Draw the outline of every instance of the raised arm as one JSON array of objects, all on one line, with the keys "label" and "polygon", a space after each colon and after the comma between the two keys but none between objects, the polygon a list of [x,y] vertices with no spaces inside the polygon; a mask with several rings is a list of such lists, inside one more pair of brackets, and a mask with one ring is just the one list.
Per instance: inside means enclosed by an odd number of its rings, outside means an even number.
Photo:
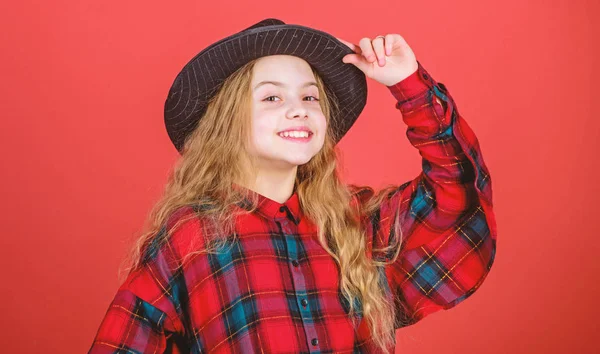
[{"label": "raised arm", "polygon": [[[483,160],[478,140],[459,112],[453,99],[445,86],[435,81],[415,58],[407,43],[398,34],[375,38],[372,42],[361,40],[360,48],[353,46],[357,54],[349,55],[348,61],[356,65],[368,76],[387,86],[397,102],[396,106],[407,126],[407,137],[422,157],[422,172],[413,180],[381,192],[376,196],[371,188],[356,189],[356,201],[362,204],[378,199],[377,208],[364,218],[369,235],[369,249],[375,259],[390,262],[385,269],[385,274],[397,304],[398,326],[405,326],[416,322],[432,312],[453,307],[471,295],[486,278],[494,259],[496,248],[496,226],[492,203],[492,190],[489,172]],[[377,251],[389,245],[396,245],[399,240],[401,246],[384,251]],[[377,61],[385,53],[383,64]],[[387,52],[388,44],[394,48]],[[366,60],[371,54],[376,58]]]},{"label": "raised arm", "polygon": [[400,110],[407,127],[407,135],[411,144],[417,148],[422,157],[422,172],[416,178],[397,190],[383,205],[381,219],[391,221],[381,226],[380,235],[385,233],[389,237],[394,216],[398,215],[403,232],[400,256],[386,269],[390,287],[397,298],[400,326],[411,324],[436,311],[453,307],[471,295],[484,281],[493,263],[496,249],[496,226],[492,203],[492,192],[490,174],[483,160],[478,140],[458,111],[455,103],[444,85],[435,81],[420,64],[416,73],[389,89],[397,100],[396,107]]}]

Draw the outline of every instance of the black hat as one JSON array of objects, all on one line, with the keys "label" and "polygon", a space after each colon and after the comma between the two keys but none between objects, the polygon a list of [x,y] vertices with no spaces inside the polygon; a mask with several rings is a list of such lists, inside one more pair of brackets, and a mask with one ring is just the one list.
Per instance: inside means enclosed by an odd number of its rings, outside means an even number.
[{"label": "black hat", "polygon": [[338,119],[331,122],[335,141],[339,142],[356,120],[366,104],[367,92],[366,76],[355,65],[342,63],[342,58],[353,51],[330,34],[304,26],[287,24],[277,19],[265,19],[259,23],[210,45],[189,61],[175,79],[165,103],[164,116],[168,134],[177,149],[181,154],[186,137],[196,128],[198,121],[204,114],[208,103],[221,86],[225,79],[251,60],[270,55],[292,55],[302,58],[312,66],[321,77],[327,87],[339,104]]}]

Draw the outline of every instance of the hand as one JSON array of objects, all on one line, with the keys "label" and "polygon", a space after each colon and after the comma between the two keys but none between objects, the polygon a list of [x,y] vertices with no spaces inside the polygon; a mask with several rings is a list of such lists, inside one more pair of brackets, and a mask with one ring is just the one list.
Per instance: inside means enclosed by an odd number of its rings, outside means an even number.
[{"label": "hand", "polygon": [[361,39],[358,46],[344,40],[336,38],[353,50],[355,54],[349,54],[343,57],[342,62],[354,65],[362,71],[368,77],[387,86],[391,86],[401,81],[409,76],[417,70],[418,64],[415,55],[404,39],[398,34],[388,34],[385,36],[379,36],[372,40],[366,37]]}]

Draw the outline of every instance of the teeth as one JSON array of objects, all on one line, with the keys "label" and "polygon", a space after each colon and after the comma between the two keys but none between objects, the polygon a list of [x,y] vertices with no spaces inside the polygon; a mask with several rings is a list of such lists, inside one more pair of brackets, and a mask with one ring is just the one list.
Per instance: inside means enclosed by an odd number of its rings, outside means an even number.
[{"label": "teeth", "polygon": [[309,133],[305,131],[288,131],[278,134],[283,137],[284,137],[305,138],[309,136]]}]

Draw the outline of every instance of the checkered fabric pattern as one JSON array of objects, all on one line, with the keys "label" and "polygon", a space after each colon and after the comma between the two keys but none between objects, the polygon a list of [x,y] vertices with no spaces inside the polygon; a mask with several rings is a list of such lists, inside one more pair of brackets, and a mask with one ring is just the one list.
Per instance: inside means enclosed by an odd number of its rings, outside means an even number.
[{"label": "checkered fabric pattern", "polygon": [[[215,254],[200,254],[183,264],[181,260],[192,241],[202,240],[203,221],[196,217],[184,223],[169,240],[148,250],[142,267],[132,272],[117,292],[100,326],[89,353],[377,353],[363,320],[356,329],[348,315],[348,305],[339,291],[339,270],[335,262],[318,242],[316,227],[303,214],[296,193],[282,205],[261,195],[258,211],[237,219],[238,239]],[[418,70],[403,81],[389,88],[407,126],[407,138],[422,156],[422,172],[414,179],[398,186],[393,192],[389,193],[375,212],[362,218],[369,240],[367,250],[372,257],[389,259],[394,252],[380,253],[373,251],[392,242],[398,236],[391,229],[396,218],[400,217],[403,239],[398,257],[380,271],[396,300],[399,327],[414,324],[430,313],[455,306],[474,293],[486,278],[494,259],[496,246],[496,227],[492,204],[492,190],[489,172],[484,163],[477,139],[459,112],[445,85],[435,81],[420,64]],[[376,194],[371,188],[352,186],[355,203],[364,203]],[[170,222],[196,211],[198,206],[188,206],[174,212]]]}]

